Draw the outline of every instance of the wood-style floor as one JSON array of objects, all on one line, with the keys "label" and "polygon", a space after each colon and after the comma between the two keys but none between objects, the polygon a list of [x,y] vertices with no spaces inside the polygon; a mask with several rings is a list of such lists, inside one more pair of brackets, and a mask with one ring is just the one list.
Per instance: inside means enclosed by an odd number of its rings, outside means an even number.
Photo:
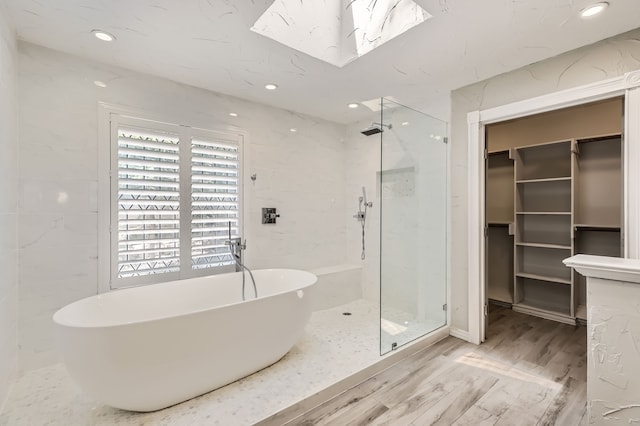
[{"label": "wood-style floor", "polygon": [[517,313],[503,307],[492,307],[487,341],[479,347],[451,337],[408,358],[288,423],[292,425],[417,425],[580,425],[589,423],[586,417],[586,327],[576,327]]}]

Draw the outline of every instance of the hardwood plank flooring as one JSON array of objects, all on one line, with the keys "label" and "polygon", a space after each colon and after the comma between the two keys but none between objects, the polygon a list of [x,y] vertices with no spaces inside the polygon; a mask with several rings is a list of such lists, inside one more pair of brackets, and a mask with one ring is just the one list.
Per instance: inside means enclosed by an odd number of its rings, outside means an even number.
[{"label": "hardwood plank flooring", "polygon": [[479,347],[450,337],[398,363],[386,370],[291,421],[287,425],[475,425],[586,425],[586,328],[582,326],[571,326],[518,313],[503,307],[491,307],[487,341]]}]

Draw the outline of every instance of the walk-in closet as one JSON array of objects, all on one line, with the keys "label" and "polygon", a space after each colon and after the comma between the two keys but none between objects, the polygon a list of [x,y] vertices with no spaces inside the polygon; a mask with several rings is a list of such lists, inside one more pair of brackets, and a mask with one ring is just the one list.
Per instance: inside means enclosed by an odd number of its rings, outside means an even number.
[{"label": "walk-in closet", "polygon": [[602,101],[493,124],[486,126],[486,248],[487,294],[490,303],[511,307],[515,311],[573,325],[586,319],[586,291],[584,279],[562,263],[563,259],[579,253],[612,256],[622,256],[624,232],[622,225],[623,194],[623,97]]}]

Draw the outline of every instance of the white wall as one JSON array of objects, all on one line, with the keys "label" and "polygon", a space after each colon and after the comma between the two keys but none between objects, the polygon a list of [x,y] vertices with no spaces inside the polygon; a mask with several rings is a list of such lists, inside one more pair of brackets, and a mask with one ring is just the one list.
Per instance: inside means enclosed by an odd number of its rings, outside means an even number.
[{"label": "white wall", "polygon": [[[630,282],[588,277],[587,282],[588,315],[587,346],[588,359],[587,378],[589,423],[596,425],[617,425],[637,423],[640,413],[640,353],[638,349],[640,338],[640,312],[638,308],[638,300],[640,296],[640,288],[637,282]],[[605,277],[607,272],[597,271]]]},{"label": "white wall", "polygon": [[[56,362],[51,316],[56,309],[74,300],[97,293],[98,286],[97,263],[109,261],[97,256],[98,232],[97,212],[98,164],[98,100],[146,111],[173,121],[208,128],[230,124],[249,132],[248,144],[245,148],[245,236],[249,242],[245,261],[251,268],[288,267],[308,269],[344,263],[346,240],[344,216],[345,189],[344,126],[174,83],[167,80],[108,66],[21,42],[19,49],[21,159],[20,176],[19,256],[20,260],[20,363],[23,371]],[[276,225],[261,225],[260,207],[276,207],[281,215]],[[93,83],[94,79],[108,83],[108,88],[98,88]],[[254,173],[258,176],[254,184],[248,177]],[[236,119],[227,114],[232,111],[240,114]],[[297,128],[297,133],[290,133],[289,128]]]},{"label": "white wall", "polygon": [[467,112],[494,107],[618,76],[633,70],[640,69],[640,29],[638,29],[499,76],[453,91],[452,98],[451,132],[452,140],[451,181],[452,227],[452,263],[451,272],[452,326],[468,331],[467,232]]},{"label": "white wall", "polygon": [[15,373],[17,364],[17,315],[18,285],[17,270],[18,260],[17,256],[18,164],[17,121],[17,55],[16,40],[13,29],[9,23],[5,6],[0,4],[0,411]]}]

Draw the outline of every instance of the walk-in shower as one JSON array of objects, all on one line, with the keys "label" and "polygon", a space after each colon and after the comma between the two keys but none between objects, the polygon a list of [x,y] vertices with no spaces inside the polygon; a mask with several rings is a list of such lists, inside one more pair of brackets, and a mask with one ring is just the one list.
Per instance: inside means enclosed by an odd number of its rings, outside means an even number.
[{"label": "walk-in shower", "polygon": [[380,122],[372,124],[365,134],[379,134],[381,161],[377,174],[378,194],[380,198],[380,350],[383,354],[446,325],[447,267],[447,123],[386,99],[381,100]]}]

